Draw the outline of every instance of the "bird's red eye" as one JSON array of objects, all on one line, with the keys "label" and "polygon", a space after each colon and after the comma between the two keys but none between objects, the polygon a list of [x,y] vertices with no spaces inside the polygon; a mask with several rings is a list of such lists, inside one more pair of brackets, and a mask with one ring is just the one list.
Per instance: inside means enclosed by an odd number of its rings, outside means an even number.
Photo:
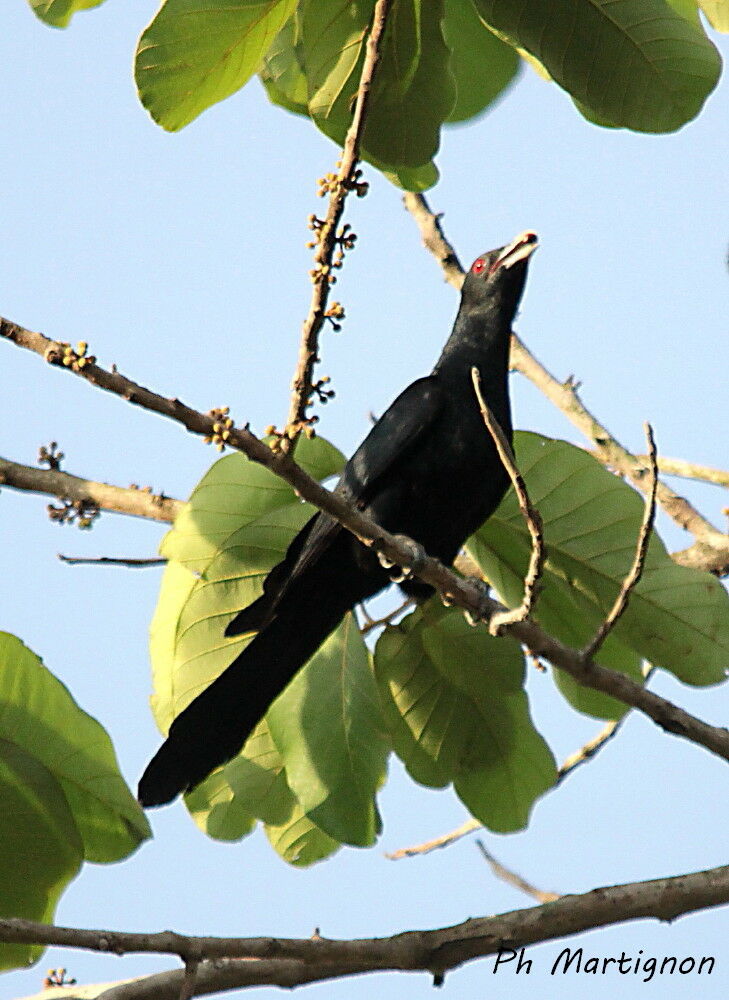
[{"label": "bird's red eye", "polygon": [[475,274],[479,274],[483,271],[485,266],[485,262],[483,258],[478,258],[472,266],[472,272]]}]

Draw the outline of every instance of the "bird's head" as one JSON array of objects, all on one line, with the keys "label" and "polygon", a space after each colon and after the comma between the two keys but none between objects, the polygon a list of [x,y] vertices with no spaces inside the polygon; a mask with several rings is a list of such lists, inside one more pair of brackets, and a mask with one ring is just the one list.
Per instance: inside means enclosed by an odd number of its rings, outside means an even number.
[{"label": "bird's head", "polygon": [[537,235],[531,231],[525,231],[518,236],[508,245],[480,255],[474,262],[465,277],[462,289],[462,303],[470,309],[490,308],[495,306],[504,311],[511,309],[510,321],[517,307],[524,288],[529,258],[539,245]]}]

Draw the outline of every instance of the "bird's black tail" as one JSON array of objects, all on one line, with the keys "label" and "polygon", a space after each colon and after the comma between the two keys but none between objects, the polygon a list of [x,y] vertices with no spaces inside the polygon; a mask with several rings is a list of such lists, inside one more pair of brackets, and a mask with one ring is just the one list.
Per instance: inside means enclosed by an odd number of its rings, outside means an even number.
[{"label": "bird's black tail", "polygon": [[325,601],[322,594],[308,588],[307,593],[287,602],[221,675],[173,721],[167,739],[145,770],[138,787],[138,799],[144,807],[159,806],[169,802],[182,792],[194,788],[216,768],[236,755],[275,699],[339,623],[354,602],[345,594],[327,593]]}]

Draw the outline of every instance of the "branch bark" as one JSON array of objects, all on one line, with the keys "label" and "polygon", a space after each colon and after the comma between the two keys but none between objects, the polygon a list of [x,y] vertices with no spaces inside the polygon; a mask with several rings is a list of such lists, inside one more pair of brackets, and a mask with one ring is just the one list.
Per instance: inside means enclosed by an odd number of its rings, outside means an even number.
[{"label": "branch bark", "polygon": [[172,522],[184,505],[180,500],[134,488],[124,488],[79,477],[58,469],[40,469],[14,462],[0,456],[0,485],[14,489],[53,497],[63,501],[93,504],[98,509],[164,522]]},{"label": "branch bark", "polygon": [[[419,558],[420,546],[408,539],[387,532],[360,511],[352,507],[341,497],[330,492],[310,477],[286,453],[275,453],[246,428],[232,426],[226,430],[226,442],[289,483],[299,496],[331,515],[367,545],[371,545],[393,564],[410,569],[439,593],[475,617],[487,621],[507,609],[485,594],[481,580],[461,578],[433,557]],[[533,653],[572,675],[580,684],[593,688],[643,712],[664,730],[702,746],[729,762],[729,731],[725,728],[711,726],[663,698],[647,690],[625,675],[605,668],[546,633],[536,622],[526,620],[505,626],[504,630]],[[144,408],[180,423],[193,433],[210,438],[215,437],[218,417],[196,411],[178,400],[163,397],[121,375],[118,371],[108,372],[92,361],[82,367],[64,366],[64,345],[0,318],[0,335],[15,344],[36,352],[49,363]]]},{"label": "branch bark", "polygon": [[[172,932],[138,933],[56,927],[19,919],[0,919],[0,941],[71,947],[119,955],[129,953],[159,953],[177,955],[185,962],[199,961],[194,995],[241,987],[268,984],[290,987],[304,983],[376,971],[419,971],[431,973],[439,982],[446,972],[470,961],[498,953],[499,949],[524,947],[631,920],[653,918],[665,921],[729,902],[729,865],[695,873],[598,888],[583,894],[564,895],[548,903],[495,916],[471,918],[459,924],[438,929],[407,931],[390,937],[339,940],[316,937],[308,939],[191,937]],[[123,983],[104,994],[106,1000],[139,1000],[153,995],[157,1000],[178,997],[185,979],[184,969]]]}]

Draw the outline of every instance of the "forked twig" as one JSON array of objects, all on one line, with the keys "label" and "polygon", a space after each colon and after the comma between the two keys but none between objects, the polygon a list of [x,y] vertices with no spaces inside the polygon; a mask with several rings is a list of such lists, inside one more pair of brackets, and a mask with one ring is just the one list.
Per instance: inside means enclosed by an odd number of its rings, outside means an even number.
[{"label": "forked twig", "polygon": [[513,451],[505,435],[485,401],[481,389],[480,372],[473,366],[471,373],[474,390],[477,397],[484,422],[493,439],[502,462],[509,476],[518,499],[519,506],[528,528],[532,541],[532,545],[529,566],[524,581],[523,600],[518,608],[498,613],[492,616],[489,622],[489,630],[492,635],[498,635],[504,626],[525,620],[531,612],[536,601],[545,557],[545,551],[542,520],[539,512],[531,503],[525,483],[519,471]]},{"label": "forked twig", "polygon": [[655,516],[658,473],[657,452],[651,425],[646,422],[644,426],[648,448],[648,453],[650,468],[650,479],[642,521],[638,537],[634,559],[630,569],[621,586],[620,590],[610,611],[591,640],[583,649],[583,655],[587,661],[593,658],[627,607],[631,593],[639,581],[642,575]]}]

